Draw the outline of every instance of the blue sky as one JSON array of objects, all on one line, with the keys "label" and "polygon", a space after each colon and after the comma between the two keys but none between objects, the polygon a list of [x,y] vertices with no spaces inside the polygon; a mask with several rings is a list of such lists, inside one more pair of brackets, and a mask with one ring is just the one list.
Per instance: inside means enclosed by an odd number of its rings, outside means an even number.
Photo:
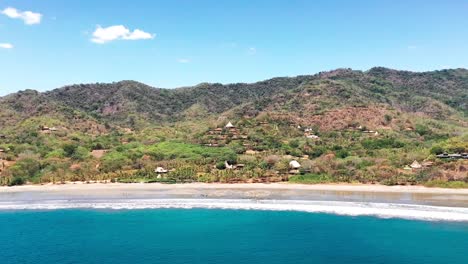
[{"label": "blue sky", "polygon": [[342,1],[334,0],[290,0],[286,1],[264,0],[191,0],[134,0],[130,1],[90,0],[0,0],[0,96],[23,89],[49,90],[68,84],[128,80],[137,80],[154,86],[168,88],[193,85],[203,82],[251,82],[279,76],[295,76],[343,67],[366,70],[374,66],[382,66],[406,70],[421,71],[448,68],[468,67],[468,0],[429,1],[369,0]]}]

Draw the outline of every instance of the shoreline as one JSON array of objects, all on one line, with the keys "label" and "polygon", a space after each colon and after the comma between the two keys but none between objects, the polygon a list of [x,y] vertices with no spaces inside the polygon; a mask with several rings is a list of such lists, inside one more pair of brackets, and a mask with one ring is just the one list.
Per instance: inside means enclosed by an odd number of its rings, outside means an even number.
[{"label": "shoreline", "polygon": [[353,216],[371,216],[383,218],[398,218],[434,221],[455,221],[468,222],[468,189],[453,189],[431,188],[419,186],[394,186],[342,184],[331,184],[309,185],[280,183],[266,184],[210,184],[202,183],[180,184],[135,184],[113,183],[88,184],[83,183],[71,183],[62,185],[37,185],[6,187],[0,187],[0,211],[23,210],[95,209],[133,210],[138,209],[166,209],[170,208],[187,209],[197,208],[208,209],[249,210],[294,211],[316,213],[322,213]]},{"label": "shoreline", "polygon": [[395,186],[390,186],[375,184],[350,184],[346,183],[328,184],[302,184],[280,183],[194,183],[174,184],[152,183],[95,183],[73,182],[68,182],[64,184],[25,185],[8,187],[4,186],[0,187],[0,193],[5,192],[40,191],[80,190],[106,189],[109,190],[116,189],[139,190],[143,189],[154,190],[181,189],[193,189],[197,188],[210,189],[261,189],[276,190],[280,189],[289,190],[331,191],[349,191],[382,193],[414,193],[437,194],[464,194],[468,195],[468,188],[454,189],[450,188],[428,187],[416,185],[411,185],[403,186],[399,185]]},{"label": "shoreline", "polygon": [[111,210],[134,210],[157,209],[206,209],[241,210],[298,212],[331,214],[356,217],[359,216],[368,216],[386,219],[391,218],[396,218],[412,220],[435,221],[462,222],[468,222],[468,208],[399,204],[375,203],[341,202],[333,201],[273,200],[220,199],[150,199],[138,200],[132,199],[123,200],[106,201],[93,200],[87,201],[52,201],[26,204],[22,203],[0,203],[0,212],[3,211],[33,210],[38,211],[80,209]]}]

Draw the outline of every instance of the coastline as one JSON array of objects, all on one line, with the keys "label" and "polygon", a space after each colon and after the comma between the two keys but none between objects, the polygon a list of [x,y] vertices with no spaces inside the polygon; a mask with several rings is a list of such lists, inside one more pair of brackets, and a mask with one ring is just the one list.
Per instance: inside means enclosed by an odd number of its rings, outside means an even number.
[{"label": "coastline", "polygon": [[174,208],[187,209],[191,208],[251,210],[297,211],[355,216],[362,215],[386,218],[400,218],[442,221],[459,221],[468,222],[468,189],[453,189],[431,188],[416,186],[396,186],[337,184],[306,185],[277,183],[273,184],[209,184],[203,183],[181,184],[137,184],[105,183],[98,184],[71,183],[62,185],[37,185],[6,187],[0,187],[0,210],[48,210],[82,208],[105,209],[141,209]]},{"label": "coastline", "polygon": [[223,183],[196,183],[174,184],[150,183],[95,183],[73,182],[68,182],[64,184],[25,185],[8,187],[0,187],[0,193],[5,192],[40,191],[77,190],[97,190],[101,189],[114,190],[140,190],[144,189],[153,190],[182,189],[195,189],[199,188],[208,189],[243,189],[276,190],[280,189],[289,190],[331,191],[351,191],[364,192],[387,193],[415,193],[438,194],[464,194],[468,195],[468,188],[457,189],[417,186],[390,186],[374,184],[302,184],[280,183],[235,183],[231,184]]}]

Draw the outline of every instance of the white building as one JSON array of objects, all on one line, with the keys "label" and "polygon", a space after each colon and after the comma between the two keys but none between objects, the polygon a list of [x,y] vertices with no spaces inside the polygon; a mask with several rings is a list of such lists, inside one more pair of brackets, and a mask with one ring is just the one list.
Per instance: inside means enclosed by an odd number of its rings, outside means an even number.
[{"label": "white building", "polygon": [[293,169],[299,169],[301,166],[299,162],[295,160],[292,160],[289,164],[290,168]]}]

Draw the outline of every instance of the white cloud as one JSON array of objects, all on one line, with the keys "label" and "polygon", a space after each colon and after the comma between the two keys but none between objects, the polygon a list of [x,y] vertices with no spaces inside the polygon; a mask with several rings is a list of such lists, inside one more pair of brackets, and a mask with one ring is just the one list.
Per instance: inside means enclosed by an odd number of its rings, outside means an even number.
[{"label": "white cloud", "polygon": [[257,49],[254,47],[250,47],[248,50],[248,54],[251,55],[255,55],[257,53]]},{"label": "white cloud", "polygon": [[15,47],[11,44],[9,43],[0,43],[0,48],[5,49],[11,49]]},{"label": "white cloud", "polygon": [[23,12],[11,7],[9,7],[4,9],[1,13],[13,19],[19,19],[23,20],[24,23],[28,25],[38,24],[40,23],[42,18],[42,14],[29,11],[25,11]]},{"label": "white cloud", "polygon": [[117,40],[135,40],[154,39],[155,35],[143,31],[139,29],[135,29],[132,33],[129,29],[122,25],[115,25],[117,26],[112,26],[104,28],[100,26],[97,27],[93,34],[91,41],[95,43],[102,44],[112,41]]},{"label": "white cloud", "polygon": [[181,58],[177,60],[179,63],[183,63],[186,64],[191,62],[191,60],[189,60],[191,59]]},{"label": "white cloud", "polygon": [[131,40],[149,39],[153,39],[154,37],[154,35],[143,31],[138,29],[136,29],[129,35],[124,37],[124,39]]}]

